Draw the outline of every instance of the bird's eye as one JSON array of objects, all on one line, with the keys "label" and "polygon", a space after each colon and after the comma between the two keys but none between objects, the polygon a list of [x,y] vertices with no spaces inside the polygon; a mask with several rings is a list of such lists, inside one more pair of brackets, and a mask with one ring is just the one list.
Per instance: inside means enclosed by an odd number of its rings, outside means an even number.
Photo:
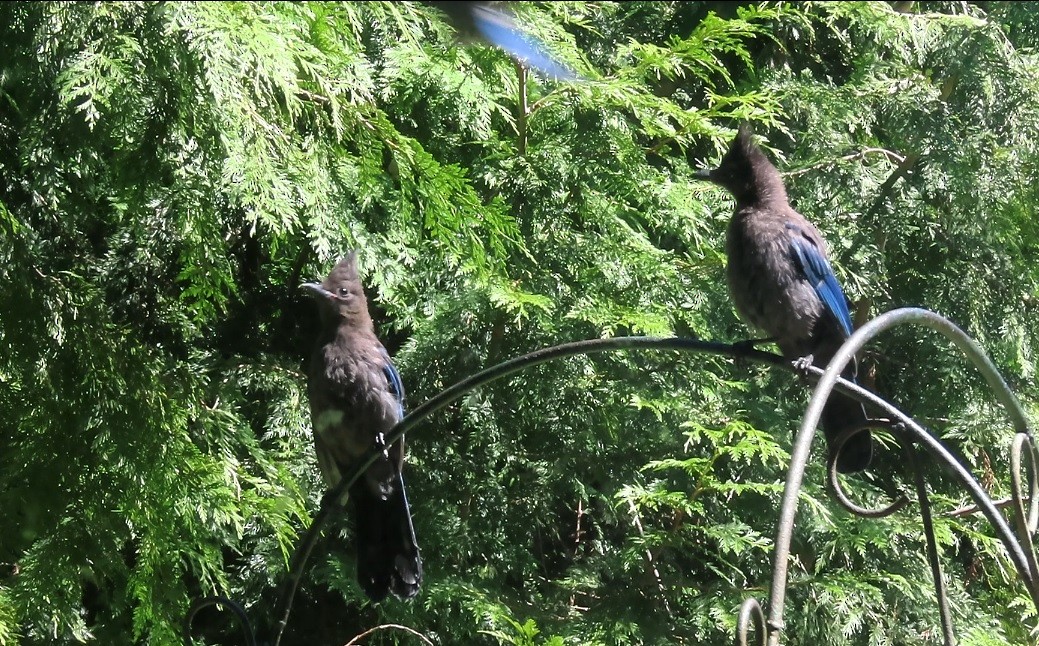
[{"label": "bird's eye", "polygon": [[338,289],[338,296],[341,298],[345,298],[349,296],[350,296],[350,292],[348,288],[344,287],[342,287]]}]

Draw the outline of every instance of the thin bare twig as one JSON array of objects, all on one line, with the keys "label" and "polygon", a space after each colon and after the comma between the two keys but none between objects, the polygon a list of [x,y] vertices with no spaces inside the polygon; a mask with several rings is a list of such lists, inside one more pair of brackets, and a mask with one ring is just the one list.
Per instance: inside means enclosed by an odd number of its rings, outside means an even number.
[{"label": "thin bare twig", "polygon": [[[976,505],[970,505],[968,506],[958,508],[947,513],[948,516],[953,517],[959,517],[977,513],[982,510]],[[997,508],[1001,510],[1012,505],[1014,502],[1013,498],[1005,498],[992,503]],[[1027,504],[1031,501],[1027,497],[1023,502]]]},{"label": "thin bare twig", "polygon": [[786,177],[795,177],[801,175],[844,161],[851,161],[864,158],[868,155],[873,154],[880,154],[886,157],[894,163],[901,164],[905,162],[905,157],[895,152],[882,148],[868,147],[858,152],[832,159],[827,159],[807,167],[782,173]]},{"label": "thin bare twig", "polygon": [[[578,498],[578,503],[576,517],[576,523],[574,545],[573,558],[576,560],[580,548],[582,533],[581,523],[584,514],[582,498]],[[569,605],[572,607],[576,607],[576,594],[572,593],[569,598]]]},{"label": "thin bare twig", "polygon": [[[651,551],[647,545],[645,552],[645,556],[654,576],[665,609],[668,614],[673,616],[667,597],[667,593],[660,574]],[[628,504],[632,514],[633,522],[640,536],[644,539],[645,535],[638,511],[633,502],[629,499]]]},{"label": "thin bare twig", "polygon": [[[912,151],[906,155],[895,170],[882,184],[878,190],[877,196],[867,212],[867,218],[876,215],[896,183],[911,172],[923,155],[923,151]],[[938,100],[942,105],[946,104],[957,86],[962,75],[962,70],[950,75],[943,81]],[[969,38],[969,35],[961,39],[958,49],[965,44]]]},{"label": "thin bare twig", "polygon": [[328,97],[310,92],[299,88],[296,92],[297,98],[307,101],[325,105],[331,103],[331,101]]},{"label": "thin bare twig", "polygon": [[576,518],[575,541],[574,549],[575,551],[575,557],[581,542],[582,531],[581,522],[584,514],[583,505],[583,501],[579,497]]}]

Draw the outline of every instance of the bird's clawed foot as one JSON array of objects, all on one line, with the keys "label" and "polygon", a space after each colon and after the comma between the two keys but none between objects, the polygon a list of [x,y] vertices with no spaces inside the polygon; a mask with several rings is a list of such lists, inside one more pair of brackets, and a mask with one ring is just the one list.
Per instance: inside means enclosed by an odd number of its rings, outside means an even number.
[{"label": "bird's clawed foot", "polygon": [[795,360],[792,363],[794,369],[799,373],[802,378],[807,379],[809,374],[809,369],[814,363],[814,354],[809,354],[805,356]]},{"label": "bird's clawed foot", "polygon": [[380,450],[381,450],[384,458],[389,459],[389,455],[384,433],[376,433],[375,440],[375,446]]}]

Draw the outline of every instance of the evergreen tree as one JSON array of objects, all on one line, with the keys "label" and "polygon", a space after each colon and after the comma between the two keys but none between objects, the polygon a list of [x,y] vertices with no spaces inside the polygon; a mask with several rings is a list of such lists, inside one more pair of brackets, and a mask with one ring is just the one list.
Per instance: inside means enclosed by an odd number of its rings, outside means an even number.
[{"label": "evergreen tree", "polygon": [[[1036,399],[1039,89],[1035,9],[1012,2],[840,3],[605,2],[515,3],[516,19],[584,79],[561,83],[526,72],[499,50],[460,43],[441,11],[424,3],[12,3],[0,3],[0,505],[0,644],[175,643],[191,600],[216,593],[239,601],[266,635],[273,627],[290,554],[319,506],[323,489],[312,453],[303,364],[317,329],[317,311],[298,289],[355,247],[379,333],[402,373],[410,408],[485,367],[538,348],[580,339],[649,333],[734,341],[748,337],[725,292],[722,238],[732,206],[724,192],[692,180],[695,169],[715,163],[740,122],[750,121],[784,175],[795,206],[823,230],[859,321],[902,305],[920,305],[950,317],[980,341],[1033,412]],[[715,356],[656,351],[599,353],[550,362],[474,391],[410,432],[407,475],[427,579],[418,600],[370,606],[355,582],[348,527],[333,521],[308,564],[283,644],[339,644],[382,623],[408,626],[435,644],[731,644],[739,604],[768,590],[777,511],[792,439],[808,397],[792,375]],[[825,493],[820,439],[801,495],[784,638],[790,644],[939,644],[939,620],[915,507],[882,520],[852,517]],[[940,436],[999,498],[1008,495],[1010,426],[977,373],[940,337],[913,327],[883,336],[863,360],[868,383]],[[925,460],[958,636],[964,644],[1027,643],[1037,613],[984,519],[944,513],[967,503],[964,492]],[[905,476],[893,445],[870,473],[845,485],[862,504],[881,504]],[[195,620],[196,643],[237,643],[241,638],[229,614],[204,609]],[[373,643],[419,643],[412,634],[390,627],[372,634]]]}]

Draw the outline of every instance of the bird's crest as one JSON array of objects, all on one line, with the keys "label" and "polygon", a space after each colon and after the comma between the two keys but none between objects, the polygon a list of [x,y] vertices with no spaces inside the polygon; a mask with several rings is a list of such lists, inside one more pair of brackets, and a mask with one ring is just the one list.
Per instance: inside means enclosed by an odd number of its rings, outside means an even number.
[{"label": "bird's crest", "polygon": [[748,123],[745,122],[740,124],[736,136],[730,145],[730,153],[737,156],[747,164],[752,164],[756,157],[763,156],[754,139],[754,134],[752,128]]},{"label": "bird's crest", "polygon": [[699,175],[703,178],[707,179],[729,190],[739,203],[748,203],[780,200],[786,202],[786,194],[782,179],[779,173],[755,142],[751,127],[746,122],[739,126],[736,136],[717,168]]},{"label": "bird's crest", "polygon": [[341,260],[333,269],[324,282],[326,288],[333,292],[333,287],[339,286],[343,283],[351,282],[359,280],[356,264],[356,250],[352,250],[348,255]]}]

